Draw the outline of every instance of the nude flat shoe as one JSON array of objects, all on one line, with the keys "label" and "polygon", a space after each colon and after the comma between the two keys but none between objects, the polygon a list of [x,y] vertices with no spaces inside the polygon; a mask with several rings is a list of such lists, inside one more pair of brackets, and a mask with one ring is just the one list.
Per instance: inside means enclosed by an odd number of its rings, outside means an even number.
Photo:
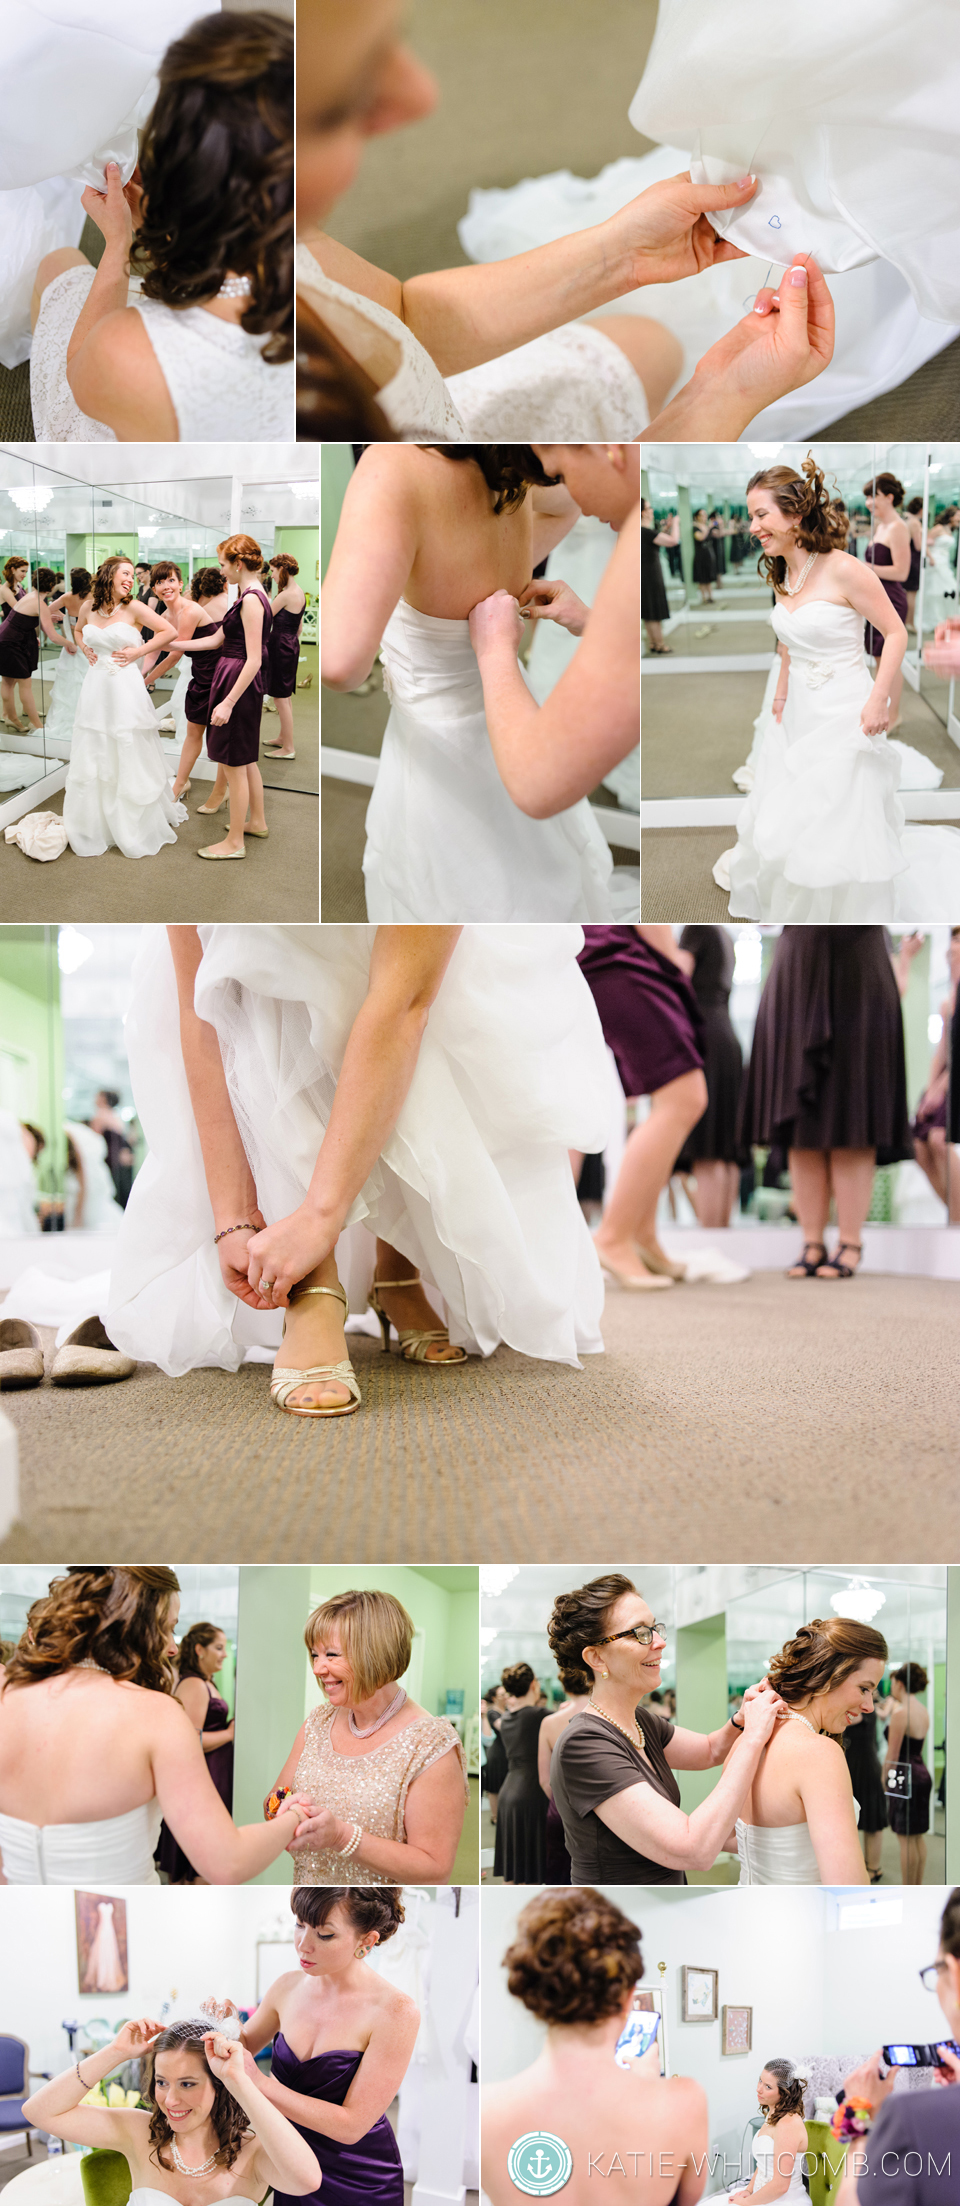
[{"label": "nude flat shoe", "polygon": [[35,1327],[27,1321],[16,1319],[0,1319],[0,1388],[14,1389],[31,1387],[39,1384],[44,1375],[44,1357],[39,1335]]},{"label": "nude flat shoe", "polygon": [[245,824],[244,831],[245,836],[250,836],[259,839],[267,839],[269,835],[269,828],[266,827],[262,829],[256,828]]},{"label": "nude flat shoe", "polygon": [[651,1273],[667,1277],[675,1281],[682,1281],[686,1275],[686,1265],[671,1260],[656,1249],[637,1243],[636,1246],[644,1264]]},{"label": "nude flat shoe", "polygon": [[137,1368],[135,1360],[117,1350],[98,1316],[92,1316],[80,1322],[73,1330],[56,1355],[51,1374],[52,1383],[67,1385],[107,1383],[130,1377]]},{"label": "nude flat shoe", "polygon": [[206,803],[200,804],[196,809],[198,815],[211,816],[219,812],[227,801],[227,797],[225,794],[216,804]]},{"label": "nude flat shoe", "polygon": [[241,847],[234,851],[222,851],[210,845],[197,851],[198,857],[202,859],[215,860],[225,859],[230,860],[244,859],[246,855],[245,849]]},{"label": "nude flat shoe", "polygon": [[642,1277],[625,1274],[614,1268],[601,1257],[600,1262],[602,1272],[605,1278],[612,1281],[622,1289],[633,1292],[644,1292],[670,1288],[674,1285],[673,1279],[665,1276],[656,1276],[646,1271]]}]

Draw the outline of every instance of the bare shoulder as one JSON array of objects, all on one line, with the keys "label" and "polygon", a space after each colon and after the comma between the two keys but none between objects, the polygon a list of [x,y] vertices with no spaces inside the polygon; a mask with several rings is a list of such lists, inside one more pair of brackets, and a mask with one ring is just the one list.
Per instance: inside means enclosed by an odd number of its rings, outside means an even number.
[{"label": "bare shoulder", "polygon": [[375,1980],[376,1989],[374,1994],[378,2015],[393,2026],[399,2025],[415,2029],[419,2028],[420,2012],[414,1999],[384,1978],[376,1975]]}]

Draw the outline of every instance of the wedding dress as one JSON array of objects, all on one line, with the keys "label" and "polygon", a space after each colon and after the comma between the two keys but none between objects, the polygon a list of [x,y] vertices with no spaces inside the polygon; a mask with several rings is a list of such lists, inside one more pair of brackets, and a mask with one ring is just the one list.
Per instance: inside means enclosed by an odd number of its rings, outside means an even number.
[{"label": "wedding dress", "polygon": [[39,1826],[0,1812],[0,1857],[4,1876],[9,1884],[66,1884],[84,1888],[107,1881],[116,1884],[158,1884],[160,1879],[152,1859],[160,1834],[161,1813],[158,1801],[150,1801],[121,1815],[97,1821]]},{"label": "wedding dress", "polygon": [[[581,929],[467,927],[457,942],[427,1023],[412,1081],[396,1123],[350,1212],[336,1252],[340,1276],[354,1307],[363,1310],[377,1233],[403,1252],[444,1300],[453,1339],[486,1355],[504,1340],[523,1354],[576,1365],[579,1353],[601,1351],[602,1274],[569,1175],[568,1148],[597,1152],[607,1139],[607,1059],[594,1003],[576,961]],[[280,1315],[250,1311],[224,1286],[181,1052],[177,992],[166,932],[145,929],[136,962],[126,1037],[134,1101],[149,1146],[120,1227],[104,1319],[114,1344],[176,1376],[204,1364],[237,1370],[249,1345],[261,1353],[279,1343]],[[230,1094],[265,1216],[280,1220],[301,1204],[313,1173],[350,1030],[366,995],[375,928],[368,926],[217,926],[199,927],[203,955],[194,992],[197,1012],[217,1030]]]},{"label": "wedding dress", "polygon": [[[271,334],[254,335],[199,306],[177,309],[141,295],[138,279],[130,279],[127,304],[138,311],[175,411],[179,442],[219,441],[226,438],[262,442],[293,438],[295,416],[295,361],[272,365],[262,359]],[[71,391],[66,372],[69,340],[92,287],[96,271],[90,266],[73,266],[54,278],[44,289],[31,352],[30,390],[36,440],[54,442],[117,442],[113,429],[82,412]]]},{"label": "wedding dress", "polygon": [[98,1924],[91,1946],[80,1990],[85,1993],[102,1992],[116,1992],[125,1989],[126,1975],[121,1959],[114,1919],[114,1904],[108,1901],[99,1901],[98,1906]]},{"label": "wedding dress", "polygon": [[85,1124],[71,1121],[64,1119],[64,1131],[72,1143],[82,1165],[83,1181],[69,1165],[65,1175],[66,1224],[69,1230],[81,1224],[83,1230],[104,1233],[117,1233],[123,1216],[123,1208],[116,1199],[115,1184],[109,1169],[107,1145],[104,1136]]},{"label": "wedding dress", "polygon": [[863,617],[850,606],[814,598],[794,608],[778,603],[771,617],[775,632],[790,652],[789,686],[781,725],[771,722],[754,763],[755,781],[740,818],[737,845],[716,861],[713,878],[730,893],[729,917],[767,922],[921,924],[950,920],[960,905],[960,832],[952,828],[907,825],[899,794],[902,757],[885,736],[866,737],[859,716],[873,686],[863,654]]},{"label": "wedding dress", "polygon": [[[749,1825],[739,1817],[735,1825],[740,1866],[739,1884],[820,1884],[822,1880],[816,1854],[806,1820],[787,1826],[766,1826]],[[815,1727],[799,1711],[789,1710],[790,1720],[802,1723],[813,1733]],[[858,1802],[854,1801],[855,1815],[859,1814]]]},{"label": "wedding dress", "polygon": [[[752,2154],[756,2169],[755,2191],[759,2191],[776,2180],[782,2181],[789,2174],[786,2190],[778,2193],[777,2206],[809,2206],[808,2193],[803,2182],[803,2154],[791,2155],[777,2146],[776,2138],[761,2130],[752,2142]],[[745,2188],[742,2184],[711,2198],[710,2206],[730,2206],[730,2201]]]},{"label": "wedding dress", "polygon": [[[45,718],[44,736],[46,748],[56,745],[59,755],[68,757],[80,689],[89,670],[89,664],[79,646],[72,655],[66,648],[62,649],[53,678],[53,697]],[[62,616],[64,633],[74,641],[74,626],[65,609]]]},{"label": "wedding dress", "polygon": [[[755,784],[758,758],[767,734],[778,726],[772,707],[778,685],[781,668],[779,656],[775,655],[768,677],[761,709],[754,723],[754,733],[750,751],[743,765],[734,771],[732,778],[736,786],[746,794]],[[900,758],[899,785],[900,792],[938,788],[943,781],[943,771],[921,752],[897,738],[888,738],[889,746]]]},{"label": "wedding dress", "polygon": [[132,859],[157,854],[163,845],[176,842],[175,826],[188,818],[187,808],[172,798],[170,770],[157,733],[157,717],[137,664],[117,665],[112,653],[142,641],[135,623],[120,620],[104,626],[86,625],[82,640],[97,653],[97,665],[89,667],[78,701],[63,800],[63,818],[73,852],[86,857],[102,855],[112,845]]},{"label": "wedding dress", "polygon": [[301,245],[296,256],[297,287],[313,310],[377,384],[377,401],[398,437],[412,441],[487,441],[636,439],[650,418],[640,378],[624,353],[600,330],[585,322],[570,323],[492,360],[444,379],[429,353],[403,322],[383,306],[328,279],[313,255]]},{"label": "wedding dress", "polygon": [[403,922],[608,920],[614,916],[609,887],[613,859],[586,799],[549,820],[533,820],[514,805],[499,776],[487,732],[482,683],[466,620],[449,620],[422,613],[401,599],[385,629],[381,653],[391,710],[366,820],[367,839],[363,861],[368,917],[374,922]]},{"label": "wedding dress", "polygon": [[774,279],[795,253],[814,253],[829,281],[838,315],[833,362],[814,382],[781,398],[754,418],[747,435],[805,437],[830,424],[849,409],[899,384],[955,336],[960,326],[960,56],[954,0],[843,0],[812,0],[804,9],[773,14],[763,0],[660,0],[657,30],[629,120],[657,146],[653,153],[612,163],[592,181],[559,172],[500,191],[474,192],[458,234],[474,260],[491,261],[607,218],[655,182],[688,169],[696,181],[718,182],[749,173],[759,178],[759,190],[745,207],[709,219],[754,260],[726,264],[678,283],[645,287],[629,304],[671,327],[685,347],[684,374],[744,313],[773,263]]}]

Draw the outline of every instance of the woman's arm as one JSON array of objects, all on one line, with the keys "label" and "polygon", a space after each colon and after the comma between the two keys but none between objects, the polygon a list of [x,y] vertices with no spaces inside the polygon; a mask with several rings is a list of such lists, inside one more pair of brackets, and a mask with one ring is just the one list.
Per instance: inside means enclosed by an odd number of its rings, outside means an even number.
[{"label": "woman's arm", "polygon": [[211,1733],[203,1729],[209,1704],[209,1697],[206,1687],[201,1679],[192,1676],[181,1680],[176,1689],[175,1697],[180,1701],[199,1737],[202,1750],[206,1754],[212,1752],[215,1748],[232,1742],[234,1735],[234,1726],[231,1722],[225,1729]]},{"label": "woman's arm", "polygon": [[891,564],[882,568],[881,572],[891,581],[905,582],[909,574],[911,559],[911,541],[909,531],[904,521],[899,518],[891,523],[890,533],[884,540],[891,555]]},{"label": "woman's arm", "polygon": [[81,410],[110,427],[119,440],[179,441],[179,422],[167,385],[139,312],[128,306],[130,249],[141,193],[136,181],[121,187],[119,169],[112,163],[107,167],[105,192],[87,187],[80,202],[105,237],[104,251],[85,302],[68,342],[66,374],[70,388]]},{"label": "woman's arm", "polygon": [[[701,1734],[675,1726],[671,1739],[664,1751],[669,1766],[680,1769],[701,1769],[719,1766],[743,1735],[745,1716],[738,1725],[730,1719],[712,1734]],[[694,961],[691,953],[682,951],[673,942],[672,929],[639,927],[638,932],[648,941],[653,934],[669,936],[672,951],[678,962],[686,959],[683,968],[689,974],[693,969]],[[747,1689],[743,1697],[742,1710],[760,1695],[770,1693],[768,1682],[765,1676],[761,1681]]]},{"label": "woman's arm", "polygon": [[548,1800],[552,1798],[550,1779],[550,1768],[552,1756],[552,1740],[546,1735],[547,1727],[546,1721],[540,1728],[538,1736],[537,1765],[539,1783]]},{"label": "woman's arm", "polygon": [[296,1771],[304,1746],[306,1731],[306,1721],[299,1730],[290,1753],[283,1767],[263,1802],[263,1812],[266,1817],[269,1800],[274,1792],[282,1788],[291,1789],[293,1785]]},{"label": "woman's arm", "polygon": [[[174,965],[179,1004],[180,1036],[185,1073],[202,1153],[205,1177],[214,1217],[214,1232],[245,1223],[255,1232],[265,1223],[257,1202],[256,1189],[229,1098],[218,1039],[213,1026],[199,1018],[194,1007],[195,982],[202,955],[198,930],[190,926],[169,926],[167,931]],[[247,1248],[249,1233],[232,1233],[217,1246],[223,1277],[231,1291],[258,1308],[264,1306],[247,1285]]]},{"label": "woman's arm", "polygon": [[[413,2001],[404,1995],[384,2012],[377,2012],[364,2054],[341,2106],[294,2091],[257,2070],[259,2088],[270,2104],[292,2123],[347,2144],[358,2143],[388,2109],[406,2073],[420,2026],[420,2014]],[[316,2161],[311,2153],[314,2178],[316,2182]]]},{"label": "woman's arm", "polygon": [[175,640],[169,647],[166,655],[150,670],[149,687],[160,676],[179,664],[183,656],[183,646],[192,635],[202,616],[202,608],[191,600],[181,611],[178,617]]},{"label": "woman's arm", "polygon": [[402,925],[378,927],[371,955],[368,992],[350,1032],[328,1124],[305,1201],[291,1217],[259,1233],[249,1247],[249,1275],[253,1287],[264,1269],[274,1281],[273,1304],[281,1307],[293,1285],[333,1250],[351,1207],[393,1131],[412,1081],[429,1015],[461,931],[460,927]]},{"label": "woman's arm", "polygon": [[892,1764],[900,1759],[900,1751],[907,1726],[907,1708],[895,1705],[888,1727],[886,1748],[882,1768],[882,1774],[884,1778]]},{"label": "woman's arm", "polygon": [[326,686],[343,692],[358,687],[371,672],[387,622],[401,597],[416,556],[420,526],[421,456],[398,447],[371,446],[364,452],[348,484],[328,570],[321,589],[320,676]]},{"label": "woman's arm", "polygon": [[[459,1755],[453,1747],[423,1771],[410,1785],[405,1804],[403,1821],[404,1837],[400,1842],[365,1833],[351,1857],[354,1862],[379,1871],[391,1880],[413,1883],[447,1883],[453,1867],[465,1813],[464,1783]],[[355,1835],[354,1819],[340,1819],[323,1809],[304,1820],[289,1848],[296,1866],[298,1850],[332,1849],[342,1851]]]},{"label": "woman's arm", "polygon": [[46,2083],[23,2103],[23,2113],[30,2124],[79,2145],[107,2147],[124,2152],[131,2139],[142,2133],[145,2138],[150,2117],[142,2110],[84,2106],[80,2103],[93,2088],[124,2063],[145,2053],[163,2028],[160,2022],[147,2018],[126,2022],[111,2043],[86,2057]]},{"label": "woman's arm", "polygon": [[162,1705],[150,1711],[152,1727],[149,1749],[154,1790],[166,1824],[199,1875],[208,1883],[230,1884],[250,1881],[282,1854],[301,1822],[306,1804],[304,1795],[292,1795],[271,1823],[237,1827],[211,1782],[197,1734],[181,1709],[161,1695],[150,1695]]},{"label": "woman's arm", "polygon": [[64,641],[56,623],[51,616],[50,608],[38,593],[38,611],[40,624],[44,632],[51,641],[60,647]]},{"label": "woman's arm", "polygon": [[499,591],[470,614],[470,632],[482,680],[488,732],[499,775],[515,805],[531,818],[553,817],[589,794],[640,741],[641,626],[638,612],[641,525],[639,505],[621,530],[616,550],[605,572],[577,652],[542,707],[537,706],[520,673],[516,655],[522,627],[513,599]]},{"label": "woman's arm", "polygon": [[745,1730],[707,1799],[689,1815],[657,1793],[643,1780],[600,1804],[596,1811],[602,1822],[636,1851],[670,1868],[706,1869],[711,1866],[746,1800],[763,1752],[777,1720],[778,1701],[770,1694],[758,1697],[745,1712]]},{"label": "woman's arm", "polygon": [[535,567],[541,564],[567,535],[581,516],[581,511],[564,484],[558,483],[554,486],[533,485],[530,493],[533,517],[532,564]]},{"label": "woman's arm", "polygon": [[235,705],[260,672],[263,661],[263,628],[264,608],[256,591],[250,590],[242,596],[241,611],[246,655],[243,668],[230,689],[214,708],[211,717],[213,725],[222,726],[228,723]]},{"label": "woman's arm", "polygon": [[260,2073],[238,2040],[225,2040],[213,2031],[204,2041],[204,2052],[209,2066],[244,2112],[258,2142],[254,2162],[257,2184],[297,2196],[315,2191],[317,2187],[317,2161],[311,2149],[262,2089]]},{"label": "woman's arm", "polygon": [[832,1739],[813,1740],[808,1737],[802,1743],[803,1751],[798,1755],[797,1786],[823,1884],[864,1884],[870,1881],[857,1835],[856,1818],[850,1773],[842,1747]]},{"label": "woman's arm", "polygon": [[831,292],[812,257],[784,272],[778,294],[764,288],[744,317],[702,357],[691,379],[643,432],[644,441],[653,438],[695,442],[706,439],[735,442],[758,414],[778,398],[816,378],[831,362],[835,339],[835,316]]},{"label": "woman's arm", "polygon": [[906,626],[892,605],[872,564],[855,559],[849,554],[840,553],[845,569],[843,580],[844,590],[850,604],[884,636],[884,642],[872,691],[861,713],[861,726],[868,737],[883,732],[889,716],[888,705],[891,684],[905,654],[908,638]]},{"label": "woman's arm", "polygon": [[142,629],[144,624],[155,633],[144,635],[137,646],[126,646],[112,653],[113,661],[117,664],[127,666],[146,656],[155,649],[158,642],[163,644],[176,638],[176,625],[139,600],[133,600],[129,608],[131,617],[136,626]]}]

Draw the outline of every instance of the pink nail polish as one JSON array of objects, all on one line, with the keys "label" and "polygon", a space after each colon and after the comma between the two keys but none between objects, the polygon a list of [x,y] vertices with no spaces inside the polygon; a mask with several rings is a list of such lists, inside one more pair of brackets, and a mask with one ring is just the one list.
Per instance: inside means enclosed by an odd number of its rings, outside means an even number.
[{"label": "pink nail polish", "polygon": [[743,189],[754,182],[754,178],[749,174],[735,180],[735,188]]},{"label": "pink nail polish", "polygon": [[789,279],[791,285],[799,287],[806,284],[806,270],[802,267],[798,266],[791,269]]}]

